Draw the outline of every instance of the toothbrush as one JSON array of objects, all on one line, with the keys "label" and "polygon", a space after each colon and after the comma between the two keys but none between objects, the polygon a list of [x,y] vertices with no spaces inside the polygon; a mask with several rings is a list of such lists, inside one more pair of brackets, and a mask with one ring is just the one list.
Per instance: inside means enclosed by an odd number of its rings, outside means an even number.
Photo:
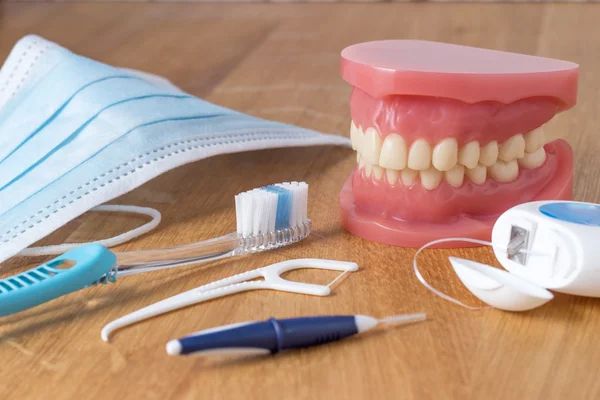
[{"label": "toothbrush", "polygon": [[369,316],[357,315],[323,316],[286,319],[279,320],[272,318],[266,321],[258,322],[245,322],[204,330],[179,339],[168,342],[166,346],[167,353],[171,355],[209,355],[226,353],[253,354],[274,354],[283,350],[314,346],[338,340],[369,331],[379,325],[405,324],[425,320],[426,314],[418,313],[414,314],[393,316],[382,319],[377,319]]},{"label": "toothbrush", "polygon": [[72,292],[100,283],[115,282],[117,277],[170,268],[274,249],[295,243],[309,236],[311,229],[311,222],[307,216],[308,184],[301,182],[292,182],[266,186],[238,194],[235,199],[237,231],[217,238],[190,244],[150,250],[127,252],[113,252],[98,244],[90,244],[79,247],[35,268],[19,274],[0,280],[0,317],[10,315],[31,308]]}]

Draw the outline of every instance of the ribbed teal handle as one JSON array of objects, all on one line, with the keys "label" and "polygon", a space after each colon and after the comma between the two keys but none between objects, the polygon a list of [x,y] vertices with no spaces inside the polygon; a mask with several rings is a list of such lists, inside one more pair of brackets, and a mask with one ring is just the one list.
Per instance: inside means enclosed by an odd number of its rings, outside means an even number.
[{"label": "ribbed teal handle", "polygon": [[[0,280],[0,317],[7,316],[39,305],[75,291],[82,289],[95,283],[112,269],[116,264],[116,255],[100,244],[88,244],[77,248],[31,270]],[[75,264],[69,268],[63,269],[57,268],[69,261]]]}]

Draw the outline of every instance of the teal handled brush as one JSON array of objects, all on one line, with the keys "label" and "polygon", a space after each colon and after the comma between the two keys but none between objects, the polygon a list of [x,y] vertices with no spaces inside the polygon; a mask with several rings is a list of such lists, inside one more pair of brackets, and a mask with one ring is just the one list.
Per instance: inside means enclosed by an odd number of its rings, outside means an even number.
[{"label": "teal handled brush", "polygon": [[75,291],[100,283],[114,282],[119,277],[191,264],[211,261],[227,257],[254,253],[274,249],[295,243],[309,236],[312,224],[307,215],[308,185],[303,182],[291,182],[266,186],[238,194],[235,199],[237,231],[221,237],[191,244],[158,249],[128,252],[112,252],[100,244],[83,245],[31,270],[0,280],[0,317],[10,315],[31,308]]}]

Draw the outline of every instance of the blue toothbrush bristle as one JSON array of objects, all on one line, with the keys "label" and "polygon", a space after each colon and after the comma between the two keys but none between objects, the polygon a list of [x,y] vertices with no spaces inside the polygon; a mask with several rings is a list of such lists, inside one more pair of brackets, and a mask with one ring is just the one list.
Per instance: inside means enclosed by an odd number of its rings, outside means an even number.
[{"label": "blue toothbrush bristle", "polygon": [[277,202],[277,206],[275,224],[275,229],[278,230],[284,229],[290,226],[290,218],[293,201],[293,195],[290,191],[278,186],[270,185],[271,186],[266,186],[261,189],[278,195]]}]

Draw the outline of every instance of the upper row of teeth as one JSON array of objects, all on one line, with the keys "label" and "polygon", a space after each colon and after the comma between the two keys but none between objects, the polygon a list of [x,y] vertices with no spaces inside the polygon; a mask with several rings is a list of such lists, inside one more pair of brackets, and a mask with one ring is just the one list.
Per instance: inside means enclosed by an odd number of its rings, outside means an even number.
[{"label": "upper row of teeth", "polygon": [[365,163],[395,170],[401,170],[407,168],[418,171],[425,170],[431,167],[443,172],[451,170],[458,164],[470,169],[476,168],[480,164],[489,168],[498,161],[509,162],[514,160],[523,159],[525,167],[532,168],[539,166],[530,164],[540,160],[533,160],[531,155],[536,153],[545,143],[545,135],[542,127],[536,129],[525,134],[517,134],[500,144],[496,141],[492,141],[483,146],[476,141],[472,141],[459,148],[457,139],[449,137],[444,139],[432,147],[426,139],[417,139],[408,147],[402,136],[396,133],[388,134],[383,141],[376,129],[371,127],[364,132],[352,122],[351,129],[352,148],[356,149]]}]

